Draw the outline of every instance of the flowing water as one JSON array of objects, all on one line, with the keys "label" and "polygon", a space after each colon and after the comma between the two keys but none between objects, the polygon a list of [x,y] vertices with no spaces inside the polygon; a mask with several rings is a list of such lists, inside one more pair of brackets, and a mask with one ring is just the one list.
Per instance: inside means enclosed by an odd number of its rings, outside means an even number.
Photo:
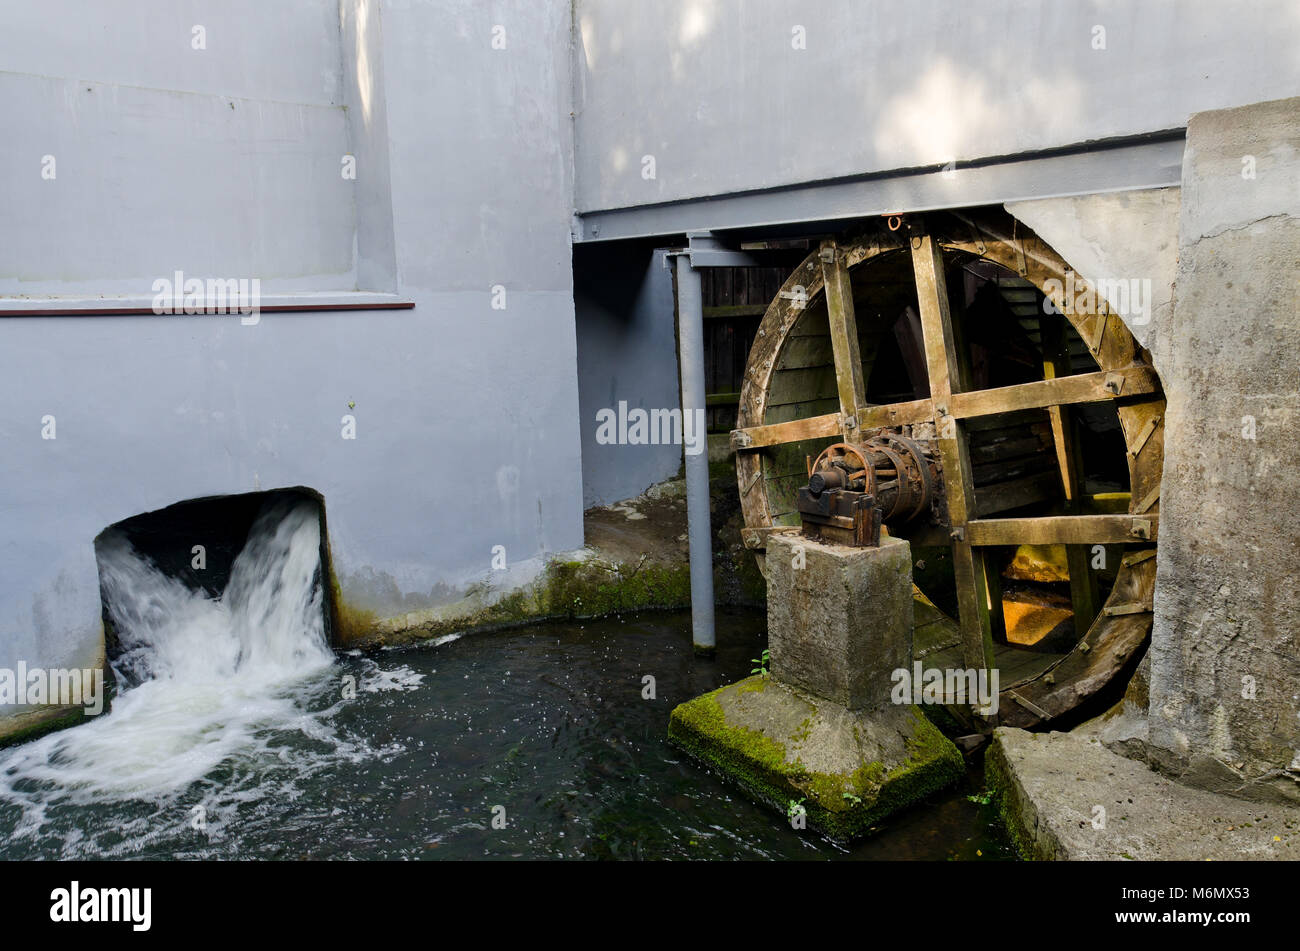
[{"label": "flowing water", "polygon": [[410,651],[336,656],[328,649],[321,619],[318,512],[311,503],[266,510],[256,523],[218,601],[165,576],[120,538],[101,548],[102,586],[124,652],[113,663],[121,688],[109,712],[79,726],[0,752],[0,858],[180,857],[185,858],[1003,858],[1009,855],[986,807],[969,801],[978,779],[882,824],[877,834],[851,851],[841,850],[754,804],[666,744],[665,729],[673,705],[747,674],[762,646],[763,615],[741,610],[719,615],[719,656],[710,662],[693,658],[687,614],[652,614],[444,639]]}]

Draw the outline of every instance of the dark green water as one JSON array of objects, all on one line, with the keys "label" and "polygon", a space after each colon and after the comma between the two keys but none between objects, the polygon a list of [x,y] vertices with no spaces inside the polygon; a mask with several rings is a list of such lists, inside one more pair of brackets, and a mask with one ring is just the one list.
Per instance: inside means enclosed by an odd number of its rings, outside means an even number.
[{"label": "dark green water", "polygon": [[[414,650],[338,658],[337,666],[287,690],[299,712],[258,725],[215,769],[168,792],[137,796],[84,783],[68,790],[38,771],[25,775],[10,752],[0,758],[8,792],[0,801],[0,856],[7,858],[92,857],[334,859],[996,859],[1010,857],[988,809],[967,799],[979,791],[979,778],[885,822],[871,839],[846,852],[758,807],[680,754],[664,739],[669,712],[677,703],[747,675],[762,646],[763,615],[735,610],[718,615],[718,658],[698,660],[691,651],[688,614],[655,614],[476,635]],[[51,760],[74,755],[54,740],[41,749]],[[339,700],[346,675],[362,685],[354,699]],[[656,699],[642,699],[644,675],[655,677]],[[203,829],[195,828],[195,805],[201,806]],[[506,827],[493,827],[494,811]]]}]

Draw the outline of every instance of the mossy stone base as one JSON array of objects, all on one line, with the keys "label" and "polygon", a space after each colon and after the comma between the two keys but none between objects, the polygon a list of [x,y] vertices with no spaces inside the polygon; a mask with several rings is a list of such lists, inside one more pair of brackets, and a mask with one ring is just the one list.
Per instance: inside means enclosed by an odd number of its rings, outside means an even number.
[{"label": "mossy stone base", "polygon": [[913,706],[889,705],[865,711],[852,711],[834,702],[803,693],[768,677],[754,676],[679,705],[671,713],[668,738],[695,759],[719,772],[756,800],[787,814],[791,802],[803,802],[808,826],[843,844],[864,836],[878,820],[960,779],[964,774],[964,760],[956,747]]}]

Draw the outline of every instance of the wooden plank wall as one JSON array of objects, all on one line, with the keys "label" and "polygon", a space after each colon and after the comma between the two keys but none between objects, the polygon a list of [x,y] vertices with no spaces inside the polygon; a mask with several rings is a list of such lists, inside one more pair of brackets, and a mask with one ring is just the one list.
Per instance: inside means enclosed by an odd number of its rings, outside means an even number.
[{"label": "wooden plank wall", "polygon": [[707,268],[701,273],[705,323],[705,389],[710,398],[708,412],[708,428],[710,432],[728,432],[735,428],[738,397],[748,355],[763,314],[791,271],[785,267]]}]

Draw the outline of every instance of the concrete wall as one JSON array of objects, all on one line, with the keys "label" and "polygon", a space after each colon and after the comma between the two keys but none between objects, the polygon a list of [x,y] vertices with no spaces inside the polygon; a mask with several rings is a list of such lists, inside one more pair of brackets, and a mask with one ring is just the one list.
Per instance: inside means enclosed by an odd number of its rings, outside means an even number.
[{"label": "concrete wall", "polygon": [[1169,346],[1176,332],[1172,316],[1173,288],[1177,265],[1180,189],[1168,188],[1008,203],[1005,210],[1029,226],[1064,258],[1074,271],[1094,286],[1109,286],[1102,281],[1150,282],[1149,308],[1123,316],[1126,325],[1140,344],[1150,350],[1158,372],[1164,370]]},{"label": "concrete wall", "polygon": [[[99,602],[91,539],[109,523],[186,498],[302,484],[323,492],[344,598],[383,617],[436,604],[470,582],[507,576],[515,584],[537,569],[541,555],[582,545],[578,400],[570,254],[569,9],[564,2],[392,2],[340,6],[331,0],[5,3],[0,41],[0,236],[0,280],[6,293],[110,293],[172,271],[238,276],[276,270],[310,286],[357,284],[355,244],[373,277],[416,305],[409,311],[269,314],[247,327],[236,317],[0,317],[0,667],[86,663],[99,645]],[[44,152],[60,153],[56,181],[41,181],[39,161]],[[192,23],[207,25],[207,54],[188,49]],[[510,572],[492,574],[492,546],[505,545]],[[345,152],[359,158],[356,182],[339,175]],[[342,439],[344,414],[356,416],[356,440]],[[56,417],[56,439],[41,438],[44,416]],[[505,27],[506,49],[492,49],[493,26]]]},{"label": "concrete wall", "polygon": [[[570,232],[573,151],[569,125],[569,7],[561,0],[516,0],[487,7],[472,0],[395,0],[383,8],[383,42],[394,224],[401,293],[415,300],[421,328],[402,343],[367,342],[365,357],[343,343],[343,354],[377,362],[374,382],[404,407],[390,429],[400,473],[374,467],[371,485],[385,493],[400,491],[420,515],[405,525],[401,505],[377,497],[367,505],[384,512],[380,530],[366,529],[366,547],[350,554],[351,576],[360,598],[362,576],[375,578],[368,597],[382,613],[401,606],[428,603],[431,584],[457,584],[489,572],[492,545],[505,545],[510,565],[548,553],[581,547],[581,470]],[[481,505],[461,505],[455,493],[469,468],[486,458],[493,473]],[[492,49],[493,28],[500,27],[505,49]],[[390,552],[394,535],[407,543]]]},{"label": "concrete wall", "polygon": [[1197,784],[1254,797],[1300,798],[1300,600],[1293,584],[1300,573],[1300,456],[1295,428],[1300,421],[1300,292],[1295,275],[1300,256],[1300,98],[1196,115],[1188,126],[1173,321],[1162,370],[1168,401],[1161,505],[1161,535],[1150,667],[1150,742],[1156,762]]},{"label": "concrete wall", "polygon": [[262,278],[264,291],[346,289],[355,287],[353,184],[340,176],[341,157],[349,150],[337,3],[326,0],[288,0],[270,6],[257,0],[103,0],[52,0],[38,4],[0,1],[0,87],[5,133],[0,139],[0,242],[0,295],[149,294],[153,279],[179,269],[191,275]]},{"label": "concrete wall", "polygon": [[620,400],[630,408],[680,408],[680,386],[676,350],[672,273],[664,267],[665,254],[640,246],[593,246],[576,248],[574,262],[575,301],[578,336],[578,369],[582,436],[583,504],[588,507],[634,497],[652,484],[675,476],[682,462],[681,445],[604,445],[597,443],[597,412],[606,407],[617,412]]},{"label": "concrete wall", "polygon": [[[1229,9],[1214,0],[1162,0],[1125,4],[1094,0],[1064,4],[1005,0],[961,6],[940,0],[825,0],[814,5],[793,0],[678,0],[640,5],[617,0],[578,0],[576,61],[577,209],[584,212],[1014,153],[1182,127],[1192,112],[1299,94],[1300,6],[1283,0],[1234,5]],[[655,158],[655,178],[642,177],[645,155]],[[1094,49],[1094,27],[1104,27],[1105,49]]]},{"label": "concrete wall", "polygon": [[1300,457],[1293,431],[1300,414],[1300,294],[1295,275],[1300,255],[1300,98],[1194,115],[1189,123],[1181,189],[1023,202],[1006,206],[1060,252],[1083,277],[1152,279],[1154,304],[1149,322],[1125,321],[1138,340],[1151,351],[1167,395],[1164,474],[1159,508],[1161,525],[1154,626],[1145,668],[1149,699],[1144,721],[1128,717],[1109,725],[1108,741],[1193,784],[1251,798],[1300,800],[1300,604],[1291,582],[1300,572]]}]

